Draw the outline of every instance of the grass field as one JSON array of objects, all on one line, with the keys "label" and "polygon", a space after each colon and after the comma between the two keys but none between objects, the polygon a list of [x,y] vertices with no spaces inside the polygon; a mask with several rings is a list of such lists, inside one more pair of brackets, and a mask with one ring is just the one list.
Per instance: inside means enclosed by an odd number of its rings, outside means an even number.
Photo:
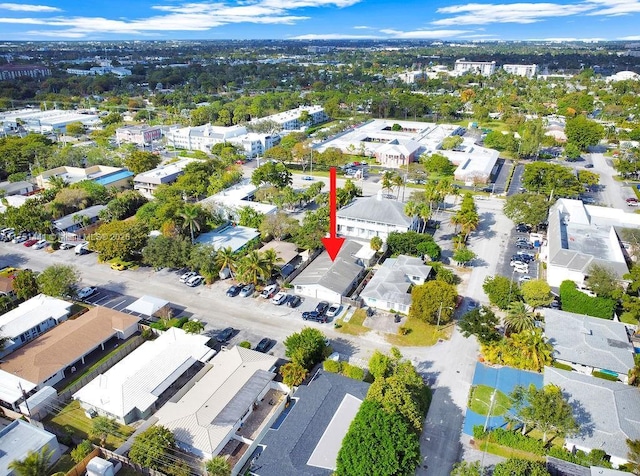
[{"label": "grass field", "polygon": [[357,335],[355,336],[366,334],[370,329],[362,325],[366,317],[366,313],[364,309],[359,309],[354,312],[351,318],[347,323],[343,319],[339,319],[335,322],[338,325],[337,330],[339,332],[351,335]]},{"label": "grass field", "polygon": [[499,416],[505,414],[511,406],[511,400],[507,395],[500,391],[488,386],[482,385],[472,387],[469,399],[469,409],[481,415],[487,415],[491,404],[491,396],[495,390],[495,398],[490,416]]},{"label": "grass field", "polygon": [[386,340],[390,343],[397,346],[430,346],[436,344],[440,338],[448,338],[450,333],[450,327],[441,327],[438,332],[435,325],[429,324],[414,318],[409,318],[402,326],[410,331],[406,335],[395,334],[386,334]]},{"label": "grass field", "polygon": [[542,456],[519,450],[492,443],[488,443],[484,441],[476,442],[476,447],[481,451],[485,451],[489,453],[501,456],[505,458],[516,458],[542,462],[546,459]]}]

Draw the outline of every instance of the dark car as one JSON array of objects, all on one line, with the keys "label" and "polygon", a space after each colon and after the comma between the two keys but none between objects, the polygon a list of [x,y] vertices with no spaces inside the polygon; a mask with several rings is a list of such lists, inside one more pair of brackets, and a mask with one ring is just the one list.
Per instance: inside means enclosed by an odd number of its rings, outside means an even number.
[{"label": "dark car", "polygon": [[235,333],[235,329],[231,327],[228,327],[223,330],[217,335],[216,340],[220,343],[224,343],[228,341],[234,334]]},{"label": "dark car", "polygon": [[234,284],[236,285],[232,285],[226,292],[226,295],[230,297],[234,297],[238,295],[241,291],[244,285],[240,284]]},{"label": "dark car", "polygon": [[296,295],[292,295],[288,301],[286,303],[287,306],[291,308],[294,308],[300,305],[301,301],[301,299],[300,297]]},{"label": "dark car", "polygon": [[311,311],[307,312],[303,312],[302,315],[303,320],[309,320],[322,323],[326,323],[327,319],[325,315],[316,311]]},{"label": "dark car", "polygon": [[587,168],[592,168],[595,166],[591,163],[587,163],[589,164],[585,164],[584,167]]},{"label": "dark car", "polygon": [[267,351],[271,345],[271,340],[268,338],[263,338],[256,346],[254,350],[258,351],[263,353]]},{"label": "dark car", "polygon": [[534,249],[534,247],[531,243],[519,242],[517,244],[516,242],[516,247],[520,249]]},{"label": "dark car", "polygon": [[322,301],[318,303],[315,309],[315,310],[318,314],[322,315],[326,312],[330,305],[329,303],[325,301]]},{"label": "dark car", "polygon": [[516,231],[520,233],[527,233],[531,231],[531,227],[529,225],[522,223],[520,223],[516,225]]}]

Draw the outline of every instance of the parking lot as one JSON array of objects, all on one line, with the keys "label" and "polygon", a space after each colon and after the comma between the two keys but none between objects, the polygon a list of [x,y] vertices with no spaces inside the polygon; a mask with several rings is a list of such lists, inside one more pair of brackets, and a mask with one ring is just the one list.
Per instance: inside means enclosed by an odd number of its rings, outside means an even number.
[{"label": "parking lot", "polygon": [[540,249],[536,248],[528,250],[524,249],[519,249],[516,245],[516,241],[519,239],[529,239],[529,233],[518,233],[514,227],[509,236],[509,238],[504,249],[496,270],[498,274],[509,278],[518,282],[522,276],[529,276],[533,279],[538,279],[539,275],[539,267],[540,263],[537,259],[529,263],[529,269],[528,273],[520,273],[516,272],[515,267],[510,266],[512,256],[516,254],[520,251],[528,252],[537,256]]}]

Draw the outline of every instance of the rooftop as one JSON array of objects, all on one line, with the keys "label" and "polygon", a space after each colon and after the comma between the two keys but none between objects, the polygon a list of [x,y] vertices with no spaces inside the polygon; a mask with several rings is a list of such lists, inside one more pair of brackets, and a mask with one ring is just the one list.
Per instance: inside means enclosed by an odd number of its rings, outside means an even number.
[{"label": "rooftop", "polygon": [[190,163],[198,159],[196,159],[181,157],[178,161],[163,165],[145,172],[139,174],[134,177],[134,182],[158,184],[164,183],[168,183],[176,178],[183,173],[184,168]]},{"label": "rooftop", "polygon": [[28,393],[35,389],[37,386],[36,384],[16,376],[5,371],[0,368],[0,400],[11,404],[22,399],[23,395],[21,389]]},{"label": "rooftop", "polygon": [[68,315],[73,304],[67,301],[40,294],[22,303],[16,308],[0,316],[0,326],[3,335],[12,338],[18,337],[23,333],[43,322],[52,319],[59,321]]},{"label": "rooftop", "polygon": [[411,295],[408,291],[413,282],[408,277],[415,277],[425,280],[429,275],[432,268],[424,264],[423,259],[400,255],[396,258],[388,258],[376,272],[364,289],[360,292],[360,296],[364,298],[373,298],[377,300],[393,303],[399,303],[407,305],[411,305]]},{"label": "rooftop", "polygon": [[640,394],[637,388],[620,383],[606,380],[575,372],[570,372],[547,366],[544,370],[544,385],[553,384],[559,386],[568,398],[570,404],[576,409],[575,413],[582,430],[578,436],[564,438],[566,444],[579,446],[592,449],[601,449],[610,455],[626,460],[628,451],[626,439],[636,440],[640,439]]},{"label": "rooftop", "polygon": [[50,443],[55,436],[47,431],[30,424],[21,420],[15,420],[0,431],[0,474],[5,475],[9,473],[8,465],[15,460],[23,460],[30,451],[38,451],[45,445]]},{"label": "rooftop", "polygon": [[195,241],[212,247],[217,250],[229,247],[234,253],[244,247],[247,243],[259,237],[261,233],[253,228],[229,225],[223,228],[201,234]]},{"label": "rooftop", "polygon": [[45,381],[62,369],[72,364],[101,344],[116,335],[117,331],[122,331],[137,323],[139,318],[110,309],[98,306],[91,309],[86,313],[76,319],[67,321],[57,326],[5,357],[0,365],[0,369],[34,383],[39,384]]},{"label": "rooftop", "polygon": [[634,367],[633,347],[628,338],[625,324],[604,319],[591,317],[552,309],[545,309],[545,335],[550,341],[554,348],[554,358],[566,361],[597,368],[609,370],[626,375],[630,369]]},{"label": "rooftop", "polygon": [[263,214],[269,214],[274,213],[278,210],[275,206],[254,201],[252,199],[257,187],[251,184],[250,180],[245,180],[216,194],[206,198],[199,202],[203,206],[213,205],[224,209],[236,211],[244,207],[249,207]]},{"label": "rooftop", "polygon": [[73,398],[122,418],[137,408],[140,412],[144,412],[153,405],[161,394],[183,373],[197,361],[207,361],[214,352],[204,344],[210,339],[206,336],[185,333],[182,329],[171,328],[152,341],[147,341],[105,373],[98,376],[73,395]]},{"label": "rooftop", "polygon": [[351,379],[340,375],[320,371],[309,384],[300,387],[294,396],[295,404],[280,426],[276,429],[272,428],[267,432],[261,443],[265,447],[251,472],[260,476],[330,476],[335,468],[335,460],[339,446],[359,406],[359,402],[365,398],[369,387],[368,383]]},{"label": "rooftop", "polygon": [[260,248],[259,252],[263,253],[271,249],[277,253],[278,257],[278,264],[284,264],[288,263],[298,256],[298,250],[297,246],[293,243],[282,241],[272,240]]},{"label": "rooftop", "polygon": [[79,222],[77,217],[86,217],[92,219],[98,217],[101,211],[107,207],[104,205],[95,205],[76,212],[72,214],[67,215],[53,222],[53,224],[57,229],[62,231],[66,230],[74,225]]},{"label": "rooftop", "polygon": [[201,455],[216,455],[224,445],[235,426],[252,406],[260,394],[270,383],[276,375],[268,371],[276,362],[277,358],[260,352],[235,346],[221,351],[210,362],[211,368],[193,387],[178,400],[168,402],[156,415],[159,419],[158,423],[170,429],[174,434],[178,442]]},{"label": "rooftop", "polygon": [[363,197],[354,199],[351,203],[337,211],[337,217],[363,221],[405,227],[409,228],[412,222],[411,218],[406,216],[404,212],[404,203],[394,200],[386,199],[376,195],[371,197]]},{"label": "rooftop", "polygon": [[147,316],[151,317],[152,316],[169,304],[169,302],[163,299],[152,296],[145,295],[140,298],[127,306],[125,310]]}]

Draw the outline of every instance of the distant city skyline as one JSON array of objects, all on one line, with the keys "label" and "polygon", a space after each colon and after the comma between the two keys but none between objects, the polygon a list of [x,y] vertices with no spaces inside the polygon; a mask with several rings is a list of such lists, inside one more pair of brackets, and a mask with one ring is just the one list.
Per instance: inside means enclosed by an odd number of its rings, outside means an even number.
[{"label": "distant city skyline", "polygon": [[640,0],[596,0],[525,2],[495,2],[427,0],[277,0],[180,1],[176,0],[89,0],[82,2],[75,0],[49,0],[40,2],[24,3],[0,2],[0,40],[115,40],[226,39],[289,39],[312,40],[351,39],[427,39],[451,41],[535,40],[558,41],[640,41]]}]

